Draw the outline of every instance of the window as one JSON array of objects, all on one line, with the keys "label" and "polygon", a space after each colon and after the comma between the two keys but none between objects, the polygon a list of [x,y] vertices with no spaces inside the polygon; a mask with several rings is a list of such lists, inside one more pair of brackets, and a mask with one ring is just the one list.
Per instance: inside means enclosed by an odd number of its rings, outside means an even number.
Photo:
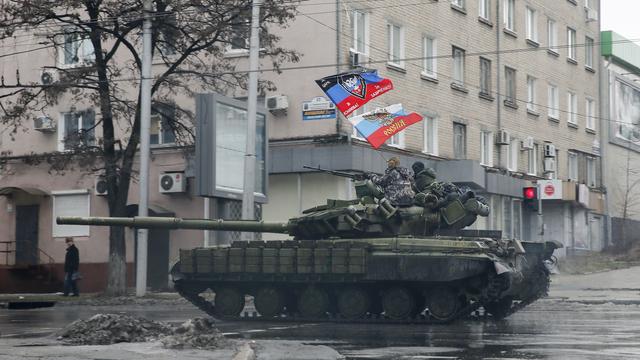
[{"label": "window", "polygon": [[174,144],[176,139],[173,127],[175,123],[175,107],[171,105],[158,103],[154,103],[152,106],[152,111],[150,127],[150,144],[155,144],[159,145],[166,144]]},{"label": "window", "polygon": [[438,155],[438,135],[437,118],[434,116],[425,115],[425,119],[423,121],[423,152],[433,155]]},{"label": "window", "polygon": [[518,167],[519,155],[520,150],[519,141],[515,138],[511,137],[510,142],[508,149],[508,170],[514,172],[518,171]]},{"label": "window", "polygon": [[569,91],[567,97],[567,103],[568,119],[567,121],[572,124],[577,124],[577,95],[573,92]]},{"label": "window", "polygon": [[509,30],[515,32],[515,0],[504,0],[504,27]]},{"label": "window", "polygon": [[571,28],[567,28],[567,42],[568,54],[568,58],[572,60],[577,60],[576,55],[576,32],[575,30]]},{"label": "window", "polygon": [[465,0],[451,0],[451,4],[459,8],[464,9],[465,7]]},{"label": "window", "polygon": [[522,212],[522,201],[518,199],[513,199],[512,203],[513,207],[513,238],[518,239],[522,239],[521,228],[522,220],[521,222]]},{"label": "window", "polygon": [[423,74],[429,77],[433,78],[437,78],[437,42],[435,38],[427,36],[423,37]]},{"label": "window", "polygon": [[537,43],[538,41],[537,15],[537,11],[527,6],[526,11],[526,38],[533,41]]},{"label": "window", "polygon": [[502,197],[503,204],[502,205],[503,214],[502,218],[503,220],[503,238],[511,238],[512,234],[512,203],[511,198],[507,197]]},{"label": "window", "polygon": [[533,149],[529,149],[528,152],[528,168],[527,173],[530,175],[536,175],[537,173],[537,166],[538,150],[539,148],[538,144],[534,144],[534,145]]},{"label": "window", "polygon": [[73,150],[79,147],[95,145],[95,113],[90,109],[80,112],[74,111],[61,113],[61,117],[58,130],[58,151],[66,151]]},{"label": "window", "polygon": [[596,175],[596,159],[592,157],[586,157],[587,171],[587,185],[590,187],[595,187],[597,186]]},{"label": "window", "polygon": [[57,225],[55,219],[59,216],[78,216],[85,217],[90,216],[90,194],[85,190],[72,190],[68,191],[64,191],[52,192],[53,204],[53,217],[52,237],[82,236],[90,236],[90,226],[86,225]]},{"label": "window", "polygon": [[453,67],[453,76],[454,84],[461,85],[459,86],[464,86],[465,62],[465,50],[454,46],[452,47]]},{"label": "window", "polygon": [[548,92],[548,117],[558,120],[559,118],[559,94],[558,87],[549,83]]},{"label": "window", "polygon": [[395,134],[386,141],[386,144],[390,146],[401,148],[403,148],[405,144],[405,133],[406,132],[402,131]]},{"label": "window", "polygon": [[536,110],[537,99],[536,98],[536,80],[535,78],[531,76],[527,76],[527,109],[533,112],[537,111]]},{"label": "window", "polygon": [[466,125],[459,123],[453,122],[453,131],[454,137],[453,141],[454,153],[454,158],[459,159],[466,159]]},{"label": "window", "polygon": [[505,66],[505,83],[506,87],[505,92],[505,102],[515,105],[516,97],[516,70]]},{"label": "window", "polygon": [[590,38],[589,36],[585,37],[585,66],[589,68],[593,69],[593,63],[594,57],[593,59],[594,47],[594,39]]},{"label": "window", "polygon": [[577,153],[573,152],[568,152],[568,171],[567,179],[570,181],[578,181],[578,175],[579,171],[578,166],[578,157]]},{"label": "window", "polygon": [[59,51],[59,63],[64,67],[69,67],[85,65],[92,63],[95,59],[95,54],[93,46],[89,38],[85,36],[85,34],[70,31],[62,35],[62,39]]},{"label": "window", "polygon": [[586,113],[585,111],[586,117],[585,115],[586,121],[586,128],[591,130],[595,130],[595,113],[596,109],[595,106],[595,102],[593,99],[587,98],[586,101]]},{"label": "window", "polygon": [[479,0],[479,16],[484,19],[486,20],[490,20],[490,13],[491,1],[489,0]]},{"label": "window", "polygon": [[353,48],[354,52],[365,54],[369,54],[369,14],[361,10],[354,10],[352,13],[353,37]]},{"label": "window", "polygon": [[558,44],[557,29],[556,22],[552,19],[549,18],[547,22],[548,38],[548,47],[549,51],[551,51],[557,54],[558,52]]},{"label": "window", "polygon": [[244,10],[239,14],[233,22],[231,26],[231,32],[229,42],[229,50],[233,52],[246,52],[249,48],[251,15],[250,11]]},{"label": "window", "polygon": [[480,93],[484,95],[491,96],[492,89],[491,88],[491,61],[485,58],[480,57]]},{"label": "window", "polygon": [[489,166],[489,167],[493,166],[493,149],[492,132],[486,131],[481,131],[480,146],[481,153],[480,154],[480,161],[481,165]]},{"label": "window", "polygon": [[158,32],[157,41],[157,47],[159,55],[164,56],[171,56],[177,53],[176,45],[179,34],[178,28],[177,19],[175,14],[171,15],[163,16],[162,22],[166,22],[162,26]]},{"label": "window", "polygon": [[388,42],[388,51],[389,55],[388,62],[393,65],[400,67],[404,67],[404,39],[403,28],[397,25],[393,24],[388,24],[387,28]]}]

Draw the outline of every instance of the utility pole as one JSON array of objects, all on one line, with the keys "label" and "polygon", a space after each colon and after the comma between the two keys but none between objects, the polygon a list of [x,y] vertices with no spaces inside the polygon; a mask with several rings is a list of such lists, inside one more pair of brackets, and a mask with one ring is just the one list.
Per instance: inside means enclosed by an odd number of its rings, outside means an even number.
[{"label": "utility pole", "polygon": [[545,228],[544,223],[542,209],[542,187],[540,183],[540,181],[538,181],[536,185],[537,189],[537,194],[538,208],[537,215],[539,230],[539,238],[540,242],[544,242],[544,232]]},{"label": "utility pole", "polygon": [[[256,120],[258,81],[259,58],[259,37],[260,21],[259,17],[262,0],[253,0],[252,7],[252,11],[249,48],[249,71],[248,98],[247,133],[244,167],[244,177],[242,205],[242,220],[255,220],[254,207],[255,171],[256,165]],[[244,232],[242,235],[242,240],[249,241],[254,239],[254,234],[250,232]]]},{"label": "utility pole", "polygon": [[[148,216],[148,191],[150,143],[151,90],[152,34],[151,14],[153,10],[153,0],[144,0],[143,43],[143,50],[141,76],[140,103],[140,171],[139,194],[139,203],[138,216]],[[147,251],[148,229],[137,229],[137,236],[136,282],[136,296],[140,297],[145,295],[147,282]]]}]

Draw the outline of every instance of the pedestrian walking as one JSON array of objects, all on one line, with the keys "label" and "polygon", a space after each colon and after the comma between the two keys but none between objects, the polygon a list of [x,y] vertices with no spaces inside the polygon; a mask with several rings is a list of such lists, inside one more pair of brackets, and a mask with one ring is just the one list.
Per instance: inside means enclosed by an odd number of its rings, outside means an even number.
[{"label": "pedestrian walking", "polygon": [[72,293],[72,296],[79,296],[79,291],[77,285],[77,281],[80,277],[79,271],[79,252],[74,243],[73,238],[67,237],[65,241],[67,247],[66,252],[64,268],[65,273],[64,282],[64,296],[69,296],[70,292]]}]

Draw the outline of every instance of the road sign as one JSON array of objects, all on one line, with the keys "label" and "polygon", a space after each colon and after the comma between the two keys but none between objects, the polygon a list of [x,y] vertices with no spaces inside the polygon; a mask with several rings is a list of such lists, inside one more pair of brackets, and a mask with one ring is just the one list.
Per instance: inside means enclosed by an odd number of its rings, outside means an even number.
[{"label": "road sign", "polygon": [[541,190],[541,194],[539,195],[542,200],[562,200],[562,180],[539,180],[538,183]]}]

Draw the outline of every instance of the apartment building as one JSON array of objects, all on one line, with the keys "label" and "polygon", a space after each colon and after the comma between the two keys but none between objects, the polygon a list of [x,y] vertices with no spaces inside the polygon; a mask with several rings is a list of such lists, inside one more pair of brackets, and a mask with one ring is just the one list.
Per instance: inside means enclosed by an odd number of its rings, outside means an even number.
[{"label": "apartment building", "polygon": [[611,222],[611,238],[616,248],[625,249],[636,239],[640,224],[640,189],[637,184],[640,183],[640,143],[638,117],[640,110],[640,47],[634,42],[612,31],[606,31],[601,33],[602,45],[603,69],[601,73],[602,94],[601,98],[602,108],[602,136],[604,167],[604,182],[608,191],[607,202],[608,212]]},{"label": "apartment building", "polygon": [[[350,185],[343,180],[305,173],[301,166],[305,161],[334,168],[381,172],[384,158],[399,153],[406,166],[418,158],[436,169],[441,179],[469,186],[491,199],[492,215],[475,223],[476,228],[502,229],[504,236],[536,240],[559,240],[568,249],[600,250],[604,245],[604,195],[601,190],[598,88],[598,55],[595,45],[599,43],[598,3],[593,1],[458,0],[415,4],[402,1],[342,3],[335,22],[338,27],[336,56],[340,71],[348,70],[352,65],[375,69],[393,81],[396,89],[369,103],[362,111],[401,102],[407,110],[420,112],[426,120],[394,136],[378,154],[371,150],[346,119],[313,121],[328,134],[333,130],[337,138],[329,141],[316,134],[302,138],[310,121],[297,121],[289,117],[285,123],[297,136],[271,136],[270,201],[264,208],[265,220],[281,219],[285,214],[274,210],[285,208],[285,204],[298,204],[285,215],[293,215],[333,192],[334,196],[350,196]],[[522,205],[522,189],[540,179],[555,179],[556,199],[543,201],[544,234],[540,234],[539,221],[535,212]],[[299,115],[294,102],[294,117]]]},{"label": "apartment building", "polygon": [[[601,180],[599,102],[599,58],[596,47],[600,40],[597,1],[543,0],[337,1],[312,0],[301,3],[297,19],[281,33],[283,47],[296,48],[303,56],[301,63],[281,73],[265,72],[260,76],[274,82],[278,90],[265,95],[269,144],[266,165],[269,173],[265,204],[260,207],[262,220],[283,221],[331,198],[353,198],[353,185],[349,180],[309,171],[304,164],[339,170],[383,172],[386,158],[397,155],[406,167],[418,159],[437,171],[439,179],[470,187],[490,199],[492,214],[473,225],[479,229],[501,229],[504,237],[561,241],[567,249],[600,249],[604,244],[604,198]],[[75,236],[90,289],[104,289],[108,256],[108,229],[61,226],[52,221],[57,215],[108,215],[99,176],[74,169],[50,173],[51,165],[26,163],[23,159],[32,152],[64,151],[66,133],[91,127],[101,116],[94,107],[61,104],[46,111],[57,115],[34,120],[34,128],[14,134],[2,132],[2,150],[12,151],[0,174],[0,243],[8,247],[6,264],[52,261],[58,268],[64,257],[64,236]],[[352,128],[348,120],[331,109],[314,79],[360,67],[371,68],[393,81],[395,89],[368,104],[362,111],[397,103],[424,116],[425,120],[394,136],[376,152]],[[153,118],[150,213],[164,216],[239,218],[239,195],[215,198],[207,203],[195,193],[193,148],[177,146],[171,129],[158,117]],[[201,246],[208,237],[210,243],[224,243],[233,238],[226,234],[191,231],[152,231],[148,280],[154,289],[168,285],[168,271],[180,248]],[[63,43],[75,47],[79,56],[67,57],[64,47],[49,51],[46,57],[15,56],[10,63],[20,67],[23,80],[43,81],[43,69],[54,63],[71,66],[91,56],[91,50],[83,42],[73,38]],[[543,201],[544,235],[535,212],[523,205],[522,189],[544,179],[554,179],[559,197]],[[245,65],[247,54],[240,43],[227,49],[227,56]],[[127,232],[127,255],[132,267],[135,260],[135,233]],[[131,214],[137,213],[137,187],[134,183],[129,199]],[[162,189],[160,181],[164,175],[181,184],[176,188]],[[175,98],[180,104],[193,104],[193,98]],[[311,116],[311,109],[323,109],[325,116]],[[231,90],[229,96],[245,96]]]}]

